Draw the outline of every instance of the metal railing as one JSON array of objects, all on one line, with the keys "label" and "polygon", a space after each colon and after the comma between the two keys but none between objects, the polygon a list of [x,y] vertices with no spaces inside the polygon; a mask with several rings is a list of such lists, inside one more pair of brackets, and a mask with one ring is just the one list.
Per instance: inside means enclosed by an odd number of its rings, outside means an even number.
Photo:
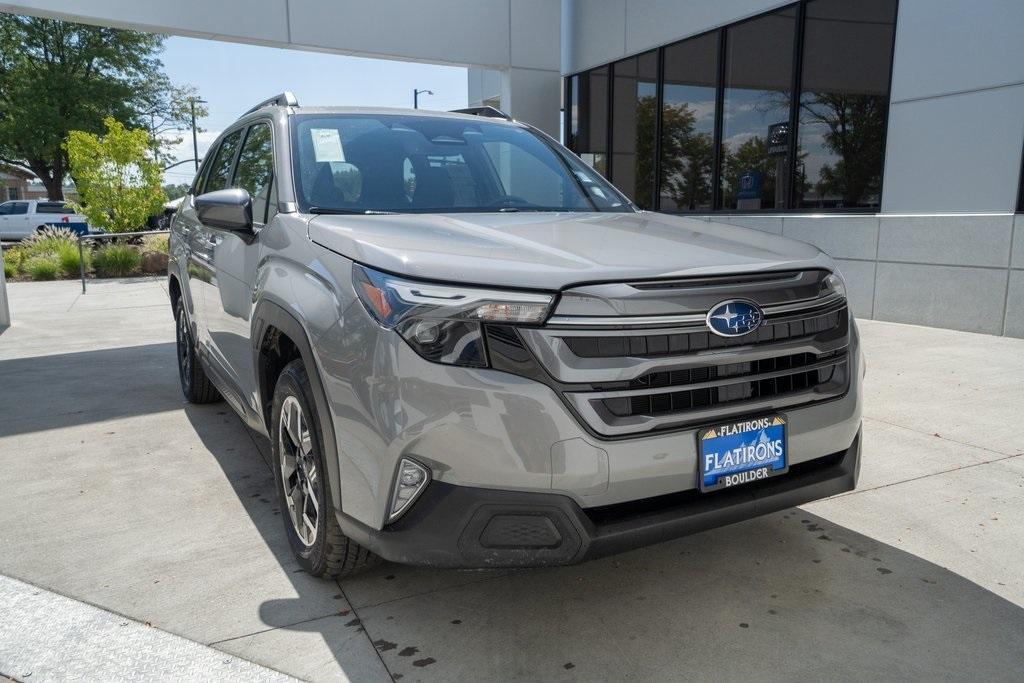
[{"label": "metal railing", "polygon": [[109,239],[112,238],[142,236],[160,234],[169,234],[169,230],[165,229],[163,230],[153,230],[115,233],[96,233],[78,234],[78,241],[80,273],[82,289],[82,293],[86,294],[86,282],[84,262],[84,249],[83,244],[85,240]]}]

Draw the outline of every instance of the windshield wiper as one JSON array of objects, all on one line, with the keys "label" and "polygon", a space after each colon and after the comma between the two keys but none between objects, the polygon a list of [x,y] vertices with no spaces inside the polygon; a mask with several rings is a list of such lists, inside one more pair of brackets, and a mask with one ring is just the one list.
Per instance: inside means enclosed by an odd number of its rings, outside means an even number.
[{"label": "windshield wiper", "polygon": [[352,209],[328,207],[313,206],[309,208],[309,213],[316,214],[339,215],[392,215],[398,213],[393,211],[366,209]]}]

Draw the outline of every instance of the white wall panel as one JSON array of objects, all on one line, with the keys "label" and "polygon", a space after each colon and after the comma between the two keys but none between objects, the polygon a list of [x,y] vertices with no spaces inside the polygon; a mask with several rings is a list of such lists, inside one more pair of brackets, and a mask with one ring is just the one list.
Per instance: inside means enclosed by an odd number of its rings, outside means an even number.
[{"label": "white wall panel", "polygon": [[1018,0],[900,0],[892,88],[892,101],[932,96],[1007,84],[1024,82],[1024,2]]},{"label": "white wall panel", "polygon": [[889,116],[882,204],[883,213],[902,212],[928,213],[939,212],[1012,212],[1015,208],[1024,132],[1024,85],[893,104]]}]

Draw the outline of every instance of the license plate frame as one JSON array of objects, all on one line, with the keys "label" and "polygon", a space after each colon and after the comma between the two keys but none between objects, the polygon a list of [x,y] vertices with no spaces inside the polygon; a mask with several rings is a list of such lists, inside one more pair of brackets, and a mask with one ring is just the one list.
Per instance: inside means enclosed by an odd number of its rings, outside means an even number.
[{"label": "license plate frame", "polygon": [[788,434],[788,420],[782,412],[754,417],[748,417],[727,422],[722,422],[699,429],[696,435],[697,443],[697,476],[700,491],[705,493],[763,480],[785,474],[789,470]]}]

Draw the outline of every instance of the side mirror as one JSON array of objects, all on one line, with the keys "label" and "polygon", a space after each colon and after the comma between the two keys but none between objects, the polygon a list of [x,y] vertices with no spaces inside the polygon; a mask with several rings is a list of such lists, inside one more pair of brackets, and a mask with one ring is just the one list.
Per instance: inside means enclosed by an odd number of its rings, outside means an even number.
[{"label": "side mirror", "polygon": [[195,200],[195,208],[199,221],[205,225],[237,232],[251,232],[253,227],[252,208],[251,198],[245,189],[234,188],[214,191],[200,195]]}]

